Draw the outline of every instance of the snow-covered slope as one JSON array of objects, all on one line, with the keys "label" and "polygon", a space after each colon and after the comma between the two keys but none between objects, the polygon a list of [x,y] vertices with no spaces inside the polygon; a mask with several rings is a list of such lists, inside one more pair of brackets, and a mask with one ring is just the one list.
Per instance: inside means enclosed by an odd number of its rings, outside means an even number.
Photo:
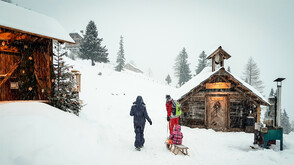
[{"label": "snow-covered slope", "polygon": [[[126,164],[132,165],[143,164],[167,164],[171,165],[188,164],[208,165],[217,164],[247,164],[251,163],[258,164],[290,164],[294,159],[294,134],[284,135],[284,151],[280,152],[278,145],[268,150],[259,149],[253,150],[249,147],[253,142],[253,134],[241,133],[225,133],[202,129],[194,129],[183,127],[182,131],[184,135],[183,143],[189,147],[189,156],[174,155],[165,148],[164,142],[167,135],[167,126],[165,104],[165,94],[175,94],[176,89],[156,82],[144,75],[130,72],[114,72],[111,65],[101,64],[90,66],[90,61],[76,61],[66,60],[82,73],[82,90],[80,95],[85,105],[79,117],[61,111],[42,103],[18,103],[0,104],[0,164],[31,165],[64,165],[101,164],[105,165]],[[135,134],[133,128],[133,119],[129,116],[130,108],[137,95],[141,95],[146,103],[148,112],[153,122],[152,127],[146,122],[145,133],[145,145],[141,152],[136,151],[133,146]]]},{"label": "snow-covered slope", "polygon": [[98,148],[96,128],[72,114],[66,113],[46,104],[40,103],[10,103],[6,104],[0,104],[0,165],[18,165],[63,164],[98,164],[97,155],[102,150]]}]

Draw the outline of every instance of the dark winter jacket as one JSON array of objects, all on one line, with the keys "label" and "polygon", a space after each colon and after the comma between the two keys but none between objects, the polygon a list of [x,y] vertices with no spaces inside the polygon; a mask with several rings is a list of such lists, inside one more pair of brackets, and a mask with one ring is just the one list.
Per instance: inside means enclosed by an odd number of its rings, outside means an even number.
[{"label": "dark winter jacket", "polygon": [[176,125],[178,126],[175,126],[174,130],[170,136],[170,139],[172,139],[172,143],[174,144],[181,145],[182,143],[183,134],[182,134],[180,125]]},{"label": "dark winter jacket", "polygon": [[134,116],[134,126],[145,126],[146,118],[150,124],[151,126],[152,124],[152,122],[148,115],[145,104],[143,101],[142,97],[140,96],[138,96],[135,102],[134,101],[132,108],[131,106],[130,116]]}]

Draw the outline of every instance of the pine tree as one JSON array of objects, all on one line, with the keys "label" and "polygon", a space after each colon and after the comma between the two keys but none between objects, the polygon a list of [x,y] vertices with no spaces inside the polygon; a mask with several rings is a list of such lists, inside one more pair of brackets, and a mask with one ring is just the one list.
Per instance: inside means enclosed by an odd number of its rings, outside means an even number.
[{"label": "pine tree", "polygon": [[202,52],[199,56],[198,61],[198,65],[196,69],[196,74],[199,74],[207,65],[208,67],[208,62],[207,58],[206,60],[207,56],[203,50]]},{"label": "pine tree", "polygon": [[105,63],[109,62],[108,57],[106,46],[101,46],[101,42],[104,40],[102,38],[98,38],[98,33],[97,28],[94,22],[92,21],[90,21],[87,26],[86,28],[86,32],[83,39],[82,38],[80,52],[80,57],[83,59],[91,59],[91,63],[93,67],[96,64],[93,62],[101,62]]},{"label": "pine tree", "polygon": [[123,43],[123,38],[124,37],[120,36],[119,49],[118,53],[117,54],[117,58],[116,63],[117,61],[117,67],[116,65],[115,70],[121,72],[125,64],[124,50]]},{"label": "pine tree", "polygon": [[289,134],[291,131],[291,126],[288,115],[285,109],[284,109],[283,113],[281,115],[281,125],[283,129],[284,134]]},{"label": "pine tree", "polygon": [[188,59],[188,55],[185,48],[184,47],[177,57],[176,60],[174,68],[175,70],[175,75],[178,79],[179,77],[178,84],[180,86],[181,86],[185,83],[191,79],[191,73],[187,59]]},{"label": "pine tree", "polygon": [[166,81],[168,85],[172,82],[170,75],[168,74],[165,80]]},{"label": "pine tree", "polygon": [[81,107],[80,100],[78,94],[78,92],[75,92],[76,82],[74,81],[75,79],[75,75],[69,70],[73,67],[72,66],[65,64],[63,57],[66,53],[64,49],[62,48],[60,43],[55,43],[54,50],[54,59],[53,66],[54,72],[53,76],[54,82],[52,86],[53,90],[50,98],[49,99],[52,105],[53,106],[62,110],[66,112],[75,113],[73,114],[79,115],[82,105]]},{"label": "pine tree", "polygon": [[243,80],[252,86],[260,92],[262,93],[264,88],[263,83],[260,79],[260,72],[258,67],[256,63],[254,62],[252,57],[250,57],[245,67],[245,71],[243,73]]}]

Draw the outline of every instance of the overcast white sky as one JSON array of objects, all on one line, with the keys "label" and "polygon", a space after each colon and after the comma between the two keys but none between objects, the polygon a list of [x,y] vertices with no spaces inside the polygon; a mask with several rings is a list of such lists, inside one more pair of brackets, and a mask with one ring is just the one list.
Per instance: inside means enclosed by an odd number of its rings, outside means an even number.
[{"label": "overcast white sky", "polygon": [[[241,77],[247,60],[251,56],[258,65],[261,73],[261,78],[265,85],[264,94],[267,98],[271,88],[276,89],[276,84],[272,81],[279,77],[284,77],[287,79],[283,82],[282,93],[282,108],[286,108],[291,120],[294,120],[294,104],[291,104],[294,90],[294,76],[292,67],[294,60],[293,54],[294,42],[294,0],[247,0],[245,1],[237,0],[125,0],[11,0],[21,6],[22,6],[57,19],[65,28],[69,32],[84,30],[89,21],[92,20],[96,23],[98,29],[99,37],[104,38],[103,44],[107,46],[111,62],[115,63],[119,44],[120,34],[124,37],[125,56],[128,63],[131,59],[140,68],[147,72],[150,67],[154,78],[163,82],[168,73],[174,77],[173,68],[177,54],[185,47],[189,56],[190,68],[194,75],[199,54],[203,51],[208,55],[220,46],[232,56],[229,60],[225,62],[225,67],[230,66],[233,73]],[[172,77],[173,82],[178,81]]]}]

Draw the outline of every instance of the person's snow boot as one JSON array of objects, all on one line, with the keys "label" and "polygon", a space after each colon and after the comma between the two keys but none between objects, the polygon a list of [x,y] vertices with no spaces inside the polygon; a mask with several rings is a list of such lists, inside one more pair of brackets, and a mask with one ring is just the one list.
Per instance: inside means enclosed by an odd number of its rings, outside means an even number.
[{"label": "person's snow boot", "polygon": [[141,149],[139,148],[134,148],[138,151],[141,151]]}]

